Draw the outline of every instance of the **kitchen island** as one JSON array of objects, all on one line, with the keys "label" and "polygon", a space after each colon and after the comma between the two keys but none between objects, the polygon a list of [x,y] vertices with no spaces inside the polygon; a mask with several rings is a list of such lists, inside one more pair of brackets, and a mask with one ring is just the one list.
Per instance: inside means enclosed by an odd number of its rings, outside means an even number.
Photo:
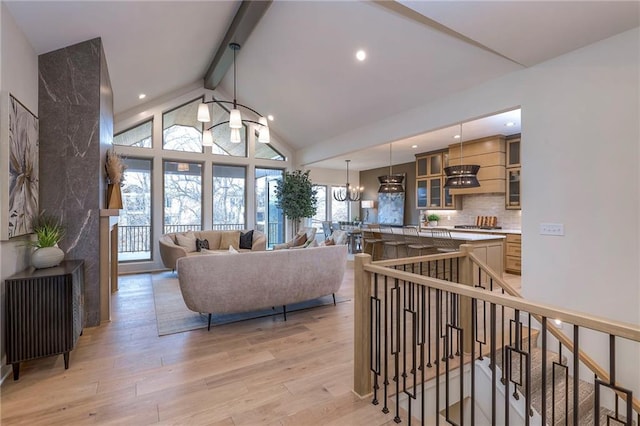
[{"label": "kitchen island", "polygon": [[[463,244],[468,244],[473,246],[473,251],[476,256],[494,270],[498,274],[502,274],[504,270],[504,242],[507,235],[498,235],[494,234],[457,231],[450,231],[451,238],[456,242],[458,247]],[[432,245],[432,236],[428,229],[421,229],[418,234],[422,243]],[[478,268],[474,266],[474,283],[479,285],[478,278]],[[399,233],[393,233],[394,239],[403,240],[404,236]],[[434,254],[438,252],[434,247],[431,251],[424,250],[423,254]],[[405,252],[400,251],[400,256],[406,256]],[[487,281],[483,276],[482,282],[483,284]],[[376,250],[376,253],[382,253],[382,250]],[[376,260],[380,260],[376,254]]]},{"label": "kitchen island", "polygon": [[[500,235],[484,233],[479,233],[456,231],[450,231],[451,238],[459,242],[458,246],[463,244],[467,244],[473,246],[473,252],[478,258],[484,262],[497,273],[501,275],[504,270],[504,242],[507,235]],[[427,230],[420,230],[419,235],[428,244],[431,240],[431,233]],[[478,268],[474,266],[474,284],[480,284],[477,282],[478,272]],[[487,281],[483,278],[482,282]]]}]

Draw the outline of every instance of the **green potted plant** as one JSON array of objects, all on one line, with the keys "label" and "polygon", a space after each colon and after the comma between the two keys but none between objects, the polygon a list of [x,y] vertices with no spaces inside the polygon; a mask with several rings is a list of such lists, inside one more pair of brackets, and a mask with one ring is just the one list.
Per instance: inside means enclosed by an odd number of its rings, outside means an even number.
[{"label": "green potted plant", "polygon": [[317,192],[309,178],[309,170],[304,172],[300,170],[296,170],[292,172],[285,172],[282,180],[277,183],[275,194],[277,199],[276,207],[281,208],[285,216],[292,221],[294,233],[297,233],[300,219],[314,216],[317,209]]},{"label": "green potted plant", "polygon": [[59,218],[43,211],[33,219],[33,231],[36,236],[36,240],[29,242],[31,246],[36,247],[36,250],[32,253],[31,262],[36,269],[46,268],[56,266],[64,259],[64,253],[57,245],[64,235],[65,230]]},{"label": "green potted plant", "polygon": [[440,219],[440,217],[436,214],[432,214],[434,213],[427,215],[427,218],[429,225],[433,227],[438,226],[438,222]]}]

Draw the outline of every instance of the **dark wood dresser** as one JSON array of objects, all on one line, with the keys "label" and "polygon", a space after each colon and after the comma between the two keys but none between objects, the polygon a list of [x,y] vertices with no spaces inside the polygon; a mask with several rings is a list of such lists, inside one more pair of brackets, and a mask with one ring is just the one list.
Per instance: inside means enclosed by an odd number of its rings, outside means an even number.
[{"label": "dark wood dresser", "polygon": [[14,380],[18,380],[20,362],[42,357],[64,354],[65,369],[69,368],[69,353],[74,347],[84,327],[84,262],[80,260],[63,261],[58,267],[42,269],[30,268],[5,279],[5,310],[6,314],[5,331],[7,363],[12,365]]}]

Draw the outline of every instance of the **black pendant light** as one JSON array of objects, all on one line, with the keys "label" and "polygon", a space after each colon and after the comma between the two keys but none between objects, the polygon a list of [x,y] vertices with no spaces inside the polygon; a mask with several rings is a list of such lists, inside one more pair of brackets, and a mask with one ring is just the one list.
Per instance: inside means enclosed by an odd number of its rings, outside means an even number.
[{"label": "black pendant light", "polygon": [[392,174],[392,145],[390,142],[390,166],[388,175],[379,176],[378,179],[381,184],[379,188],[378,193],[400,193],[404,192],[404,188],[402,184],[404,178],[404,174]]},{"label": "black pendant light", "polygon": [[474,165],[462,164],[462,123],[460,123],[460,164],[458,165],[446,167],[444,169],[446,176],[445,186],[443,187],[453,189],[472,188],[479,187],[480,184],[477,178],[477,174],[480,168],[480,165]]}]

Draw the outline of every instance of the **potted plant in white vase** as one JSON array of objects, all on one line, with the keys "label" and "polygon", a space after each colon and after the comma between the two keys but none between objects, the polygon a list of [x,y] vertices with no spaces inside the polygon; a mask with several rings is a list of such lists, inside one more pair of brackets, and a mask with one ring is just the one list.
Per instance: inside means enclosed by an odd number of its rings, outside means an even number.
[{"label": "potted plant in white vase", "polygon": [[32,266],[38,269],[51,267],[59,265],[64,258],[64,251],[59,248],[58,244],[64,235],[64,228],[61,222],[58,218],[43,211],[34,219],[33,226],[33,231],[36,235],[36,240],[29,243],[37,249],[32,253],[31,260]]},{"label": "potted plant in white vase", "polygon": [[438,226],[438,222],[440,219],[440,217],[436,214],[429,214],[427,217],[428,222],[430,227],[436,227]]}]

